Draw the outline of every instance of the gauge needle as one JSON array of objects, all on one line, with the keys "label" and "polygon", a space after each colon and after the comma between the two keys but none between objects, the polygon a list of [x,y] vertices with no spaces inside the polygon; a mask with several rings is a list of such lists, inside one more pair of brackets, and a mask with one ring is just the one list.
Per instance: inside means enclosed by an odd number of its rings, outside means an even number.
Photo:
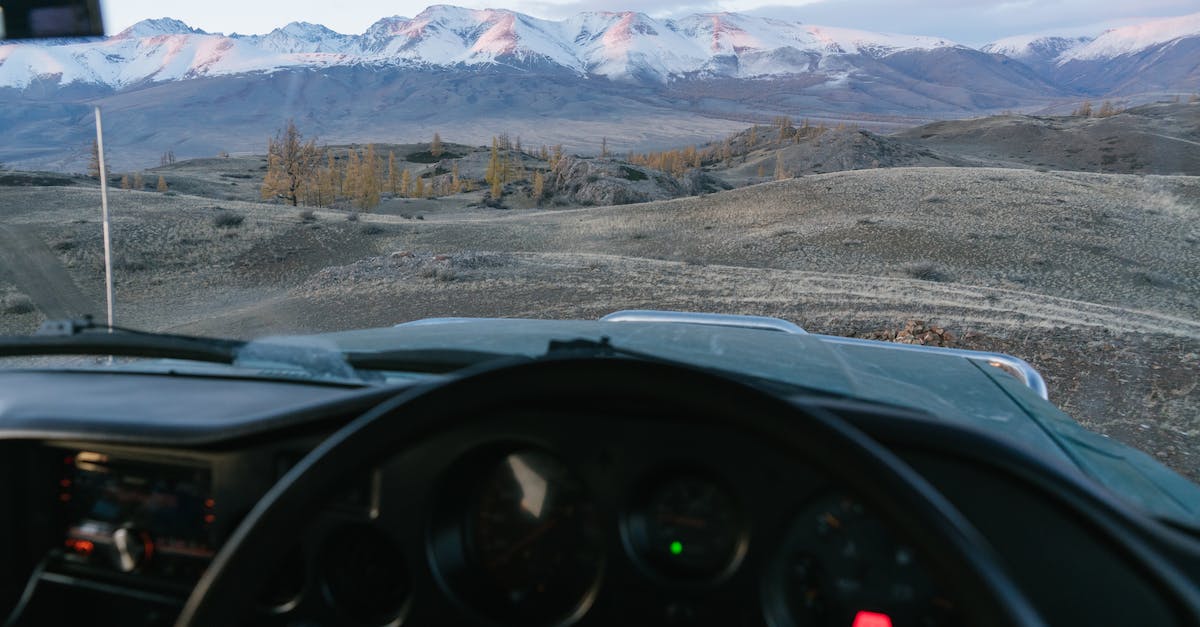
[{"label": "gauge needle", "polygon": [[557,522],[557,518],[551,518],[536,528],[498,557],[490,561],[487,565],[488,569],[492,569],[502,563],[508,562],[512,557],[535,541],[555,526]]},{"label": "gauge needle", "polygon": [[707,521],[698,518],[666,514],[661,514],[657,517],[660,522],[669,523],[688,527],[699,528],[703,528],[707,527]]}]

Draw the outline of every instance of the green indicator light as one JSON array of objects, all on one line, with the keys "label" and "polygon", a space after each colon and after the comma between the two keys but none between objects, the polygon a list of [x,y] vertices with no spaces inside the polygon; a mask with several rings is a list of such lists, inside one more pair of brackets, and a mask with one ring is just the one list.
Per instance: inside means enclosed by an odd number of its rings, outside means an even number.
[{"label": "green indicator light", "polygon": [[680,555],[683,550],[683,546],[681,542],[677,541],[674,541],[670,543],[669,549],[672,555]]}]

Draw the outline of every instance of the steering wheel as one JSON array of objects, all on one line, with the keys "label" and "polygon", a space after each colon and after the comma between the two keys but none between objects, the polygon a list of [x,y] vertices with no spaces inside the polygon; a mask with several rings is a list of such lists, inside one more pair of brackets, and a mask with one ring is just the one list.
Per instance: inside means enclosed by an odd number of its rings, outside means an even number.
[{"label": "steering wheel", "polygon": [[1002,627],[1042,625],[1040,617],[1004,572],[985,540],[945,498],[893,454],[836,416],[816,407],[798,407],[751,386],[689,367],[619,358],[557,358],[484,369],[445,382],[406,391],[372,409],[327,438],[268,491],[230,536],[193,590],[175,627],[231,626],[246,618],[256,595],[295,539],[297,522],[312,519],[346,479],[448,430],[510,410],[550,410],[560,416],[573,410],[636,406],[668,408],[664,420],[697,421],[752,435],[823,472],[862,501],[920,552],[933,573],[938,573],[969,625]]}]

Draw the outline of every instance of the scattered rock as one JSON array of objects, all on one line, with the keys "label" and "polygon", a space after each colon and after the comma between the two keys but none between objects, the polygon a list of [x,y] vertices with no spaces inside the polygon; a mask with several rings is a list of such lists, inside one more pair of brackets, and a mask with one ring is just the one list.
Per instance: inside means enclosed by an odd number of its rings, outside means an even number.
[{"label": "scattered rock", "polygon": [[556,197],[581,205],[621,205],[690,196],[710,191],[725,189],[726,185],[701,172],[693,170],[680,179],[659,171],[605,158],[584,158],[565,156],[549,174],[548,187],[554,191]]},{"label": "scattered rock", "polygon": [[887,329],[856,335],[861,338],[907,344],[944,347],[952,347],[956,344],[957,338],[953,333],[941,327],[918,320],[912,319],[905,322],[904,326],[898,330]]}]

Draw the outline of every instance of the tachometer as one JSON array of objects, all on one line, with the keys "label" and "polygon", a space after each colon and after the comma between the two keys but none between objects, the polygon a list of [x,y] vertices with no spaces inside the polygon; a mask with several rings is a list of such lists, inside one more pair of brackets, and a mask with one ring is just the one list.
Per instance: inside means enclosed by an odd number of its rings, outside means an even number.
[{"label": "tachometer", "polygon": [[813,501],[797,516],[771,573],[773,581],[767,588],[774,597],[771,601],[778,624],[800,626],[819,625],[854,626],[911,625],[932,626],[955,623],[953,602],[939,593],[911,547],[899,541],[886,526],[858,501],[843,495],[831,494]]},{"label": "tachometer", "polygon": [[631,546],[638,557],[662,576],[687,580],[711,580],[731,570],[742,553],[745,545],[745,537],[740,510],[732,496],[714,482],[696,477],[678,477],[657,485],[632,511],[627,520],[627,531]]},{"label": "tachometer", "polygon": [[548,454],[535,450],[525,450],[509,454],[497,462],[482,480],[472,508],[468,510],[465,528],[469,560],[481,576],[484,601],[489,612],[522,624],[541,624],[559,621],[580,611],[594,592],[602,566],[603,552],[593,506],[583,485],[565,466]]}]

